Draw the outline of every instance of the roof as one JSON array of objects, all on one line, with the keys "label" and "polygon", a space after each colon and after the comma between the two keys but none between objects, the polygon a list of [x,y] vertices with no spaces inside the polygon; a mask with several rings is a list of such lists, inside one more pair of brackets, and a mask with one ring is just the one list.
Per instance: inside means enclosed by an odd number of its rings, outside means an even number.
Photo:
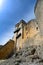
[{"label": "roof", "polygon": [[15,27],[19,26],[21,23],[25,24],[27,23],[23,20],[20,21],[20,22],[15,25]]}]

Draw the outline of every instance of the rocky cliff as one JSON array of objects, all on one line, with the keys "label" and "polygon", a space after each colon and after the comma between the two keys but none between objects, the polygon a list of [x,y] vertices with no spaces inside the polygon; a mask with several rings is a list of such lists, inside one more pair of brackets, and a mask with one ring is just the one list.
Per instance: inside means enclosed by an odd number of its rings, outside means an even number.
[{"label": "rocky cliff", "polygon": [[[0,60],[0,65],[43,65],[43,49],[42,51],[43,47],[43,46],[37,46],[39,47],[35,46],[28,46],[30,47],[26,47],[21,50],[20,51],[15,53],[11,58],[4,60]],[[39,51],[39,49],[40,49],[40,50]]]}]

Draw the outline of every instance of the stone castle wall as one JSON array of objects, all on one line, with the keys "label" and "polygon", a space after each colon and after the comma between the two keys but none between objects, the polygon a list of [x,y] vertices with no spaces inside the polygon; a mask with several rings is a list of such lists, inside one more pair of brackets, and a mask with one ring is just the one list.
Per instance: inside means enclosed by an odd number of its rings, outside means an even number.
[{"label": "stone castle wall", "polygon": [[1,49],[0,47],[0,59],[4,59],[8,58],[14,53],[15,49],[15,45],[13,40],[8,41]]},{"label": "stone castle wall", "polygon": [[[40,30],[38,26],[38,24],[37,24],[35,19],[31,20],[26,24],[28,25],[25,25],[23,30],[23,32],[24,30],[23,35],[21,35],[17,40],[17,46],[16,44],[17,48],[21,48],[29,45],[37,45],[37,40],[39,37],[40,39],[40,35],[37,34],[40,34]],[[39,44],[39,39],[38,42]],[[28,45],[27,43],[28,41]],[[21,30],[21,32],[22,32],[22,31]],[[23,36],[23,39],[22,37]],[[37,39],[36,39],[36,38],[37,38]]]}]

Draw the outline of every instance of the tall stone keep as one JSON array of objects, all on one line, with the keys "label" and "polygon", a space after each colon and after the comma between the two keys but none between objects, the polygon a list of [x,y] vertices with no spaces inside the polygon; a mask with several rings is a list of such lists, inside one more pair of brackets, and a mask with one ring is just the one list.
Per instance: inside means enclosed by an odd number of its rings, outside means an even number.
[{"label": "tall stone keep", "polygon": [[37,23],[40,29],[41,35],[43,35],[43,0],[37,0],[35,7],[35,10],[34,10],[37,21]]}]

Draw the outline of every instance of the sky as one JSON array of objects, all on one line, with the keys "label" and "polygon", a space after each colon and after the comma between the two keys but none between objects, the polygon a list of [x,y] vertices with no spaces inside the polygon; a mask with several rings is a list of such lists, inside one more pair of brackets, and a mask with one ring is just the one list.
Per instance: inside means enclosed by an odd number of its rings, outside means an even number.
[{"label": "sky", "polygon": [[11,40],[14,34],[13,31],[14,33],[15,27],[16,22],[17,23],[22,19],[26,21],[27,22],[30,20],[35,18],[34,9],[36,1],[37,0],[0,0],[0,45],[4,45],[10,38]]}]

